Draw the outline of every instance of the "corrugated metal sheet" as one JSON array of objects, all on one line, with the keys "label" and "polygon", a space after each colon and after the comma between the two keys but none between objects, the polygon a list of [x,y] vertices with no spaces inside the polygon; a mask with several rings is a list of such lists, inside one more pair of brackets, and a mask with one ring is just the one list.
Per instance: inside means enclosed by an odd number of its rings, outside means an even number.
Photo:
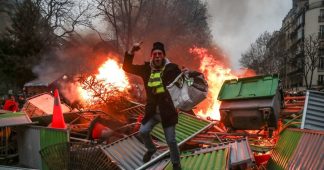
[{"label": "corrugated metal sheet", "polygon": [[[55,144],[64,142],[68,142],[69,141],[69,137],[67,131],[57,130],[58,129],[41,128],[40,131],[40,150],[43,149],[48,146]],[[48,169],[46,164],[43,160],[42,162],[42,165],[43,169]]]},{"label": "corrugated metal sheet", "polygon": [[253,163],[255,160],[249,144],[247,138],[245,138],[241,140],[232,141],[234,142],[220,144],[219,146],[215,146],[211,147],[198,149],[193,152],[196,153],[200,153],[209,152],[214,150],[218,150],[225,147],[229,147],[231,148],[230,159],[231,166],[240,165],[238,164],[247,163]]},{"label": "corrugated metal sheet", "polygon": [[299,141],[298,145],[288,163],[288,166],[290,170],[299,169],[312,170],[310,169],[319,170],[323,170],[324,168],[324,133],[323,131],[319,132],[310,131],[308,130],[304,130],[302,136]]},{"label": "corrugated metal sheet", "polygon": [[324,130],[324,92],[312,91],[307,91],[305,103],[303,112],[302,125],[302,129],[303,129]]},{"label": "corrugated metal sheet", "polygon": [[[143,165],[145,163],[141,160],[146,152],[146,149],[143,143],[138,139],[137,134],[133,134],[133,135],[127,137],[113,143],[109,145],[104,146],[101,148],[105,151],[106,155],[120,167],[127,170],[133,170]],[[162,153],[160,152],[156,152],[153,156],[153,158]]]},{"label": "corrugated metal sheet", "polygon": [[39,153],[40,147],[40,135],[39,130],[41,129],[30,127],[23,127],[18,129],[17,137],[18,147],[19,160],[19,164],[26,167],[41,169],[42,168],[42,164],[41,157]]},{"label": "corrugated metal sheet", "polygon": [[137,121],[138,116],[142,114],[143,116],[145,112],[145,106],[141,104],[138,104],[138,105],[125,109],[121,111],[120,112],[127,115],[127,116],[130,120]]},{"label": "corrugated metal sheet", "polygon": [[32,122],[26,114],[21,112],[14,112],[16,113],[9,112],[11,113],[0,114],[0,127],[7,127],[12,126],[23,125],[32,124]]},{"label": "corrugated metal sheet", "polygon": [[[179,113],[179,122],[176,126],[176,139],[178,143],[179,147],[181,145],[199,133],[213,125],[213,123],[198,118],[185,113]],[[140,114],[144,114],[145,109],[144,105],[138,104],[138,105],[122,111],[124,113],[130,115],[136,115],[136,117]],[[147,168],[151,165],[159,160],[165,156],[169,153],[169,149],[158,156],[154,158],[149,162],[145,163],[145,164],[138,167],[138,163],[135,167],[128,166],[134,169],[138,168],[139,169],[143,169]],[[152,136],[156,137],[157,138],[163,142],[165,142],[165,139],[163,129],[161,123],[158,123],[160,124],[156,125],[152,132]],[[141,159],[142,159],[143,154],[140,158]],[[141,162],[141,160],[140,161],[137,162]]]},{"label": "corrugated metal sheet", "polygon": [[[205,121],[192,116],[185,113],[180,113],[179,116],[178,120],[178,124],[176,126],[176,139],[178,143],[182,142],[183,141],[191,136],[196,133],[203,128],[204,128],[211,125],[211,122]],[[152,135],[162,141],[166,143],[163,129],[161,123],[157,124],[159,125],[156,125],[152,132]]]},{"label": "corrugated metal sheet", "polygon": [[142,114],[144,114],[145,110],[145,106],[141,104],[138,104],[138,105],[125,109],[119,112],[122,112],[130,115],[133,114],[137,115]]},{"label": "corrugated metal sheet", "polygon": [[18,144],[18,151],[20,164],[25,166],[28,167],[42,169],[46,169],[46,166],[43,166],[43,165],[39,151],[48,145],[63,142],[67,142],[69,138],[68,135],[67,131],[63,130],[47,128],[43,127],[33,126],[25,126],[27,127],[19,128],[18,131],[18,140],[17,138]]},{"label": "corrugated metal sheet", "polygon": [[42,149],[48,146],[55,144],[64,142],[68,142],[69,140],[68,136],[67,131],[60,130],[56,129],[42,128],[40,130],[40,143],[41,149]]},{"label": "corrugated metal sheet", "polygon": [[171,159],[165,159],[163,160],[158,162],[146,169],[149,170],[162,170],[163,169],[169,164],[170,160]]},{"label": "corrugated metal sheet", "polygon": [[92,169],[99,170],[118,170],[119,168],[109,159],[101,148],[97,145],[83,143],[79,143],[63,142],[65,143],[60,143],[48,146],[40,151],[43,159],[47,164],[48,167],[52,170],[65,170],[63,169],[84,170]]},{"label": "corrugated metal sheet", "polygon": [[267,169],[272,170],[279,170],[288,169],[288,162],[290,158],[295,150],[302,135],[302,132],[298,131],[294,131],[290,129],[286,129],[280,136],[280,138],[272,152],[271,157],[268,162],[267,167]]},{"label": "corrugated metal sheet", "polygon": [[[145,165],[142,161],[142,159],[146,151],[145,147],[134,134],[128,137],[120,140],[112,144],[103,147],[107,154],[112,160],[117,162],[119,166],[125,169],[143,169],[147,168],[147,167],[165,156],[169,153],[169,149],[161,154],[156,153],[149,163],[148,161]],[[200,132],[208,128],[212,124],[206,121],[203,121],[182,113],[179,116],[179,124],[183,124],[180,127],[180,132],[178,129],[176,132],[178,143],[179,146]],[[162,127],[157,127],[161,130],[155,134],[159,134],[158,138],[162,140],[164,136],[163,132]],[[161,126],[160,124],[156,126]],[[177,136],[180,134],[180,137]],[[192,127],[189,126],[192,125]],[[188,132],[185,131],[188,130]]]},{"label": "corrugated metal sheet", "polygon": [[[184,156],[181,157],[181,166],[182,170],[224,170],[229,169],[229,159],[230,149],[229,147],[225,147],[225,148],[208,152],[196,154]],[[172,164],[170,163],[166,166],[165,170],[172,170]]]},{"label": "corrugated metal sheet", "polygon": [[[176,139],[178,143],[186,139],[196,133],[203,128],[204,128],[213,124],[212,123],[208,121],[206,121],[190,115],[186,113],[181,112],[179,115],[178,123],[176,126]],[[140,114],[144,114],[145,110],[145,109],[144,105],[138,104],[139,105],[120,111],[122,112],[132,116],[136,115],[137,116]],[[163,130],[161,123],[158,123],[160,124],[156,125],[152,132],[152,135],[162,141],[166,143],[165,138]]]},{"label": "corrugated metal sheet", "polygon": [[[178,143],[178,147],[179,146],[183,144],[192,138],[196,135],[207,129],[213,125],[213,124],[214,123],[199,119],[196,117],[189,115],[185,113],[179,113],[179,122],[176,127],[176,139]],[[152,131],[152,135],[156,137],[161,140],[165,141],[163,132],[162,127],[159,123]],[[138,168],[138,170],[147,168],[147,167],[156,162],[165,156],[169,153],[169,150],[163,153],[157,157],[155,158]]]}]

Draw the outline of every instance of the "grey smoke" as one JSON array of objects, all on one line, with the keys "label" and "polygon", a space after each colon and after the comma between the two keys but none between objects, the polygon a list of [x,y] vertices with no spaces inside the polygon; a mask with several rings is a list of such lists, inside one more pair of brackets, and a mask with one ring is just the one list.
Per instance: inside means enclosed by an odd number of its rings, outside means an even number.
[{"label": "grey smoke", "polygon": [[225,52],[230,57],[233,69],[237,69],[240,68],[239,59],[244,51],[248,49],[249,45],[256,40],[256,39],[262,32],[267,31],[271,32],[280,29],[282,21],[292,6],[292,0],[207,0],[210,17],[209,22],[213,37],[215,42],[222,47]]}]

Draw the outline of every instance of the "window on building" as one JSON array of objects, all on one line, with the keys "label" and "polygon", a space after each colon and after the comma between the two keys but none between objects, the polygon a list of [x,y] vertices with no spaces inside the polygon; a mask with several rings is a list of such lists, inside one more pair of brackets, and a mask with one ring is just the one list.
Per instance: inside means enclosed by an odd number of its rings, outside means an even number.
[{"label": "window on building", "polygon": [[324,38],[324,25],[320,25],[320,27],[319,34],[320,38]]},{"label": "window on building", "polygon": [[318,75],[318,85],[324,85],[324,75]]},{"label": "window on building", "polygon": [[320,17],[324,17],[324,9],[320,9]]},{"label": "window on building", "polygon": [[318,18],[318,22],[324,22],[324,9],[320,9],[320,13]]},{"label": "window on building", "polygon": [[317,56],[324,57],[324,49],[319,49],[318,54],[319,55]]},{"label": "window on building", "polygon": [[318,67],[320,70],[324,70],[324,56],[322,56],[324,55],[320,56],[319,60],[319,64]]}]

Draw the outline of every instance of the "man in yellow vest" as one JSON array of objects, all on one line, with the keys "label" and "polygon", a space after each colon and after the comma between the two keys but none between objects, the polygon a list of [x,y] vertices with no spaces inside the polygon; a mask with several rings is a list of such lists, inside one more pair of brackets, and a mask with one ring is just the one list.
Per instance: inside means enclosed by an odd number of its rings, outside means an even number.
[{"label": "man in yellow vest", "polygon": [[170,95],[166,88],[181,72],[178,66],[167,59],[163,43],[159,42],[155,42],[151,51],[151,55],[150,62],[146,62],[142,65],[133,65],[134,53],[140,49],[140,44],[135,44],[130,52],[126,52],[123,65],[123,69],[127,72],[139,76],[143,79],[147,98],[146,101],[145,113],[139,132],[147,149],[146,153],[143,157],[143,162],[148,162],[156,151],[156,148],[151,138],[150,133],[156,124],[161,122],[163,127],[166,140],[170,150],[171,161],[173,165],[173,169],[181,169],[179,151],[177,144],[175,131],[175,127],[178,122],[178,114],[174,106]]}]

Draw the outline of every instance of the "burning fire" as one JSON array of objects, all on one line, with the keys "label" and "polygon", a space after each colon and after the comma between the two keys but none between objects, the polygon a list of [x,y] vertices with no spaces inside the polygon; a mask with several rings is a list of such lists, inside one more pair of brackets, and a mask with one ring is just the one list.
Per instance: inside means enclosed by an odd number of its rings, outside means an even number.
[{"label": "burning fire", "polygon": [[129,87],[129,83],[124,71],[122,70],[121,65],[119,65],[116,61],[112,59],[108,59],[99,69],[99,74],[96,75],[96,78],[100,80],[104,80],[106,84],[109,84],[114,86],[118,88],[118,90],[122,91],[126,89]]},{"label": "burning fire", "polygon": [[[236,79],[239,77],[243,77],[255,75],[253,71],[248,69],[242,70],[238,73],[234,73],[221,62],[217,60],[213,55],[209,54],[207,49],[194,47],[190,49],[190,53],[191,53],[199,57],[200,61],[200,70],[205,76],[207,80],[209,88],[207,100],[203,101],[195,110],[197,115],[205,119],[209,118],[213,120],[220,120],[220,116],[219,109],[221,102],[217,100],[218,95],[224,81],[230,79]],[[130,85],[127,77],[125,73],[117,62],[117,61],[112,59],[108,59],[98,70],[98,74],[85,78],[91,82],[90,79],[94,79],[103,82],[104,86],[103,88],[97,88],[96,91],[102,92],[102,90],[107,90],[104,92],[112,92],[108,95],[115,95],[113,91],[125,92],[129,89]],[[94,99],[99,96],[92,90],[82,88],[82,84],[78,87],[78,91],[83,101],[89,104],[93,104],[95,102]]]},{"label": "burning fire", "polygon": [[[94,103],[91,101],[95,100],[95,97],[99,95],[95,93],[108,92],[118,91],[121,92],[125,92],[130,86],[128,79],[125,73],[122,69],[122,66],[112,59],[108,59],[104,64],[102,64],[98,70],[98,74],[97,74],[92,77],[90,76],[86,78],[89,82],[100,82],[104,86],[99,88],[98,89],[98,85],[95,90],[85,89],[81,86],[78,86],[78,91],[80,95],[83,100],[89,103]],[[94,78],[94,81],[89,79]]]},{"label": "burning fire", "polygon": [[220,104],[221,102],[217,100],[218,95],[224,81],[230,79],[235,79],[238,77],[233,74],[232,73],[230,69],[225,67],[221,62],[217,61],[215,57],[209,54],[208,53],[207,49],[194,47],[194,48],[190,49],[190,53],[197,55],[200,59],[201,63],[200,64],[200,70],[206,77],[208,84],[209,88],[207,100],[206,100],[198,106],[197,111],[198,109],[197,115],[205,119],[208,118],[215,120],[220,120],[220,115],[219,110]]}]

